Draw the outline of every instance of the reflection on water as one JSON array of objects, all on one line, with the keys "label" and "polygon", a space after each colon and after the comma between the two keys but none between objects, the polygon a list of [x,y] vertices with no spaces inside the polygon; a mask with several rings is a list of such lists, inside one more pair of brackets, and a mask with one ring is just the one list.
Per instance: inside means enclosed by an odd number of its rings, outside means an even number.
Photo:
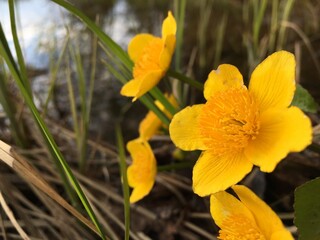
[{"label": "reflection on water", "polygon": [[[88,81],[90,74],[93,36],[83,23],[67,11],[48,0],[21,0],[16,2],[16,14],[18,33],[28,69],[36,70],[30,79],[31,80],[37,106],[43,106],[46,100],[50,86],[50,65],[56,63],[65,41],[68,35],[72,46],[78,46],[81,55],[86,81]],[[168,9],[162,0],[144,1],[116,0],[72,0],[71,2],[94,21],[98,14],[98,23],[105,32],[116,42],[125,49],[131,38],[136,34],[142,32],[154,33],[159,36],[161,23]],[[91,133],[98,133],[112,138],[114,113],[119,112],[119,108],[131,100],[119,95],[120,83],[113,79],[99,60],[103,57],[101,48],[98,53],[97,69],[92,107],[92,117],[90,125]],[[68,56],[61,65],[53,95],[49,108],[48,114],[55,119],[63,119],[71,125],[71,118],[65,69],[68,65],[66,64],[70,56]],[[14,49],[11,31],[8,1],[0,0],[0,20],[11,48]],[[77,91],[77,77],[75,63],[71,61],[71,75],[75,91]],[[138,124],[132,123],[130,128],[135,129]],[[80,105],[79,99],[75,100],[78,108]],[[135,114],[134,121],[139,121]]]},{"label": "reflection on water", "polygon": [[[18,32],[25,56],[27,65],[37,68],[47,68],[49,60],[49,47],[53,40],[58,44],[58,49],[65,38],[67,32],[66,25],[74,35],[79,35],[83,32],[85,28],[79,20],[62,8],[48,0],[21,0],[16,2],[16,16],[18,28]],[[134,34],[142,31],[151,33],[155,32],[160,33],[161,19],[164,13],[168,10],[166,1],[141,1],[119,0],[72,0],[71,2],[93,20],[99,15],[103,30],[120,45],[125,48]],[[6,0],[0,0],[0,19],[1,23],[11,47],[13,46],[10,23],[8,1]],[[157,26],[155,30],[153,26]]]},{"label": "reflection on water", "polygon": [[[70,27],[73,34],[79,34],[83,31],[84,27],[80,22],[66,11],[54,3],[46,0],[24,0],[16,2],[16,12],[18,28],[18,32],[25,57],[27,65],[37,68],[47,68],[49,61],[49,47],[53,40],[58,44],[62,43],[66,35],[66,26]],[[116,42],[125,47],[131,37],[128,28],[128,20],[131,26],[136,21],[133,17],[127,18],[130,16],[126,1],[120,0],[114,4],[109,1],[102,1],[96,0],[96,4],[90,1],[90,5],[82,3],[75,6],[83,10],[87,10],[89,16],[93,16],[97,14],[102,15],[104,26],[103,28]],[[0,1],[0,20],[11,48],[13,49],[13,43],[10,24],[8,1]]]},{"label": "reflection on water", "polygon": [[[48,57],[41,45],[45,44],[49,39],[49,35],[55,34],[57,37],[62,34],[61,29],[62,22],[61,17],[62,11],[51,3],[41,0],[29,0],[27,1],[16,1],[16,16],[18,28],[18,32],[23,50],[25,54],[25,59],[28,65],[32,65],[41,68],[45,68],[48,63]],[[11,48],[13,45],[9,14],[8,1],[0,1],[0,20],[8,40]],[[54,27],[58,31],[52,31]]]}]

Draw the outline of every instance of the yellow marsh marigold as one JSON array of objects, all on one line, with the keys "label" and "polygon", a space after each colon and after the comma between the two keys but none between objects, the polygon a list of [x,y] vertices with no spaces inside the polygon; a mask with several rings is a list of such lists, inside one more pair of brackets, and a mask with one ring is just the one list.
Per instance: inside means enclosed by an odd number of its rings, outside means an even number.
[{"label": "yellow marsh marigold", "polygon": [[124,85],[121,90],[122,95],[130,97],[134,97],[133,101],[143,95],[155,86],[165,74],[170,64],[175,47],[176,39],[175,35],[176,33],[176,21],[169,10],[168,16],[164,21],[162,25],[162,38],[157,37],[150,34],[139,34],[134,37],[129,44],[128,49],[129,56],[134,61],[133,75],[133,79]]},{"label": "yellow marsh marigold", "polygon": [[148,195],[154,185],[157,168],[156,167],[156,160],[153,153],[151,148],[148,142],[140,138],[128,142],[127,148],[131,155],[132,159],[132,165],[129,166],[127,170],[128,182],[129,186],[133,188],[130,198],[130,203],[136,202],[143,198],[144,196]]},{"label": "yellow marsh marigold", "polygon": [[[156,161],[155,157],[149,144],[147,141],[154,135],[157,133],[162,124],[159,118],[151,111],[149,111],[145,118],[141,122],[139,128],[140,137],[129,142],[128,141],[127,148],[131,156],[133,161],[132,165],[128,167],[127,173],[129,186],[134,189],[130,197],[130,202],[133,203],[138,201],[148,194],[151,190],[154,184],[157,170]],[[171,96],[166,96],[168,100],[173,106],[177,106],[177,102],[173,95],[169,95]],[[156,101],[155,103],[169,118],[173,117],[167,112],[166,112],[163,106],[160,102]]]},{"label": "yellow marsh marigold", "polygon": [[283,225],[280,219],[272,209],[264,202],[254,194],[251,190],[244,186],[238,185],[232,187],[240,200],[239,200],[230,194],[224,191],[211,195],[210,206],[211,214],[215,222],[220,228],[218,239],[225,240],[292,240],[294,239],[288,230]]},{"label": "yellow marsh marigold", "polygon": [[240,181],[252,169],[253,165],[259,166],[261,171],[272,172],[276,166],[288,153],[301,151],[311,143],[312,135],[311,122],[298,107],[290,106],[295,90],[295,62],[294,55],[285,51],[280,51],[271,55],[260,64],[252,73],[248,89],[243,83],[242,76],[236,67],[226,64],[220,65],[217,70],[210,73],[204,87],[204,97],[208,101],[204,104],[200,104],[185,108],[174,116],[169,128],[171,138],[178,147],[184,150],[194,150],[198,149],[203,151],[193,169],[193,189],[196,194],[203,196],[226,189]]}]

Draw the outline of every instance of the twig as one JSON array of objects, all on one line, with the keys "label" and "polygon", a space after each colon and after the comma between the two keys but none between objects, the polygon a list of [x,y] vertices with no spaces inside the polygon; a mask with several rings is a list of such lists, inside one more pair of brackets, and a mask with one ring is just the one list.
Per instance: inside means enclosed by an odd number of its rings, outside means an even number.
[{"label": "twig", "polygon": [[11,146],[7,145],[7,144],[0,140],[0,159],[17,172],[27,180],[49,196],[51,198],[64,208],[83,223],[89,228],[93,231],[99,235],[99,233],[95,226],[86,218],[81,214],[60,196],[40,175],[23,157],[12,150]]},{"label": "twig", "polygon": [[30,238],[28,236],[20,226],[17,221],[9,207],[6,202],[3,196],[1,190],[0,192],[0,203],[2,206],[5,212],[8,217],[19,234],[22,238],[22,239],[26,240],[30,240]]},{"label": "twig", "polygon": [[1,230],[3,234],[4,240],[7,240],[7,234],[5,228],[4,221],[2,215],[2,211],[0,214],[1,228]]},{"label": "twig", "polygon": [[208,239],[212,240],[216,240],[218,239],[211,234],[201,228],[190,222],[186,221],[184,223],[185,227],[186,227],[192,230],[202,236]]}]

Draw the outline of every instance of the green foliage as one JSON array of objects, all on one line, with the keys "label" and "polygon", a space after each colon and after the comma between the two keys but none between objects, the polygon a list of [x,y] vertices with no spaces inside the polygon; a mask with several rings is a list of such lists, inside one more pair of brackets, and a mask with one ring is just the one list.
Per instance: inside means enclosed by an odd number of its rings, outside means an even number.
[{"label": "green foliage", "polygon": [[[103,44],[108,49],[106,49],[112,57],[117,59],[117,62],[114,62],[118,68],[124,67],[131,71],[133,66],[133,64],[127,53],[115,42],[106,34],[102,30],[99,26],[92,21],[83,13],[75,7],[69,3],[63,0],[51,0],[59,5],[63,7],[79,18],[97,37]],[[168,125],[169,121],[166,116],[159,111],[154,111],[153,105],[153,100],[149,97],[145,97],[139,99],[146,107],[155,112],[155,113],[164,124]],[[169,102],[164,102],[161,100],[165,99],[162,95],[160,98],[159,94],[163,95],[161,91],[154,91],[154,89],[150,91],[152,97],[153,97],[161,102],[164,107],[170,112],[173,113],[172,109],[173,109]],[[111,66],[108,66],[109,70],[113,68],[113,72],[117,71],[115,67]],[[127,81],[130,79],[124,79]]]},{"label": "green foliage", "polygon": [[294,205],[295,211],[295,223],[298,228],[300,235],[299,240],[320,240],[320,200],[319,202],[320,196],[320,178],[317,178],[297,188],[295,192],[295,201]]},{"label": "green foliage", "polygon": [[318,105],[308,91],[301,86],[302,85],[297,84],[296,92],[295,93],[292,103],[293,106],[296,106],[306,112],[315,113],[317,110]]},{"label": "green foliage", "polygon": [[[12,76],[15,81],[26,104],[32,114],[37,125],[50,152],[61,178],[68,193],[70,197],[74,202],[77,201],[74,191],[75,191],[87,213],[95,225],[99,232],[102,239],[106,239],[95,214],[90,204],[78,182],[61,152],[57,145],[44,120],[37,109],[32,97],[31,92],[29,88],[26,84],[26,80],[20,70],[21,66],[17,67],[16,63],[13,58],[10,48],[8,47],[8,43],[4,33],[0,26],[0,55],[4,60],[9,69]],[[18,36],[13,35],[14,39]],[[19,60],[17,64],[21,64]],[[14,40],[18,42],[18,39]]]},{"label": "green foliage", "polygon": [[10,130],[16,145],[25,148],[28,144],[25,129],[24,121],[18,120],[17,117],[18,116],[17,112],[17,108],[16,104],[10,96],[10,92],[8,90],[8,78],[4,63],[2,59],[0,59],[0,102],[6,114],[10,121]]},{"label": "green foliage", "polygon": [[127,176],[127,169],[125,152],[122,133],[121,128],[119,122],[116,126],[116,131],[117,143],[119,155],[119,159],[121,175],[122,185],[124,200],[124,209],[125,229],[125,240],[129,240],[130,224],[130,213],[129,192],[129,188]]}]

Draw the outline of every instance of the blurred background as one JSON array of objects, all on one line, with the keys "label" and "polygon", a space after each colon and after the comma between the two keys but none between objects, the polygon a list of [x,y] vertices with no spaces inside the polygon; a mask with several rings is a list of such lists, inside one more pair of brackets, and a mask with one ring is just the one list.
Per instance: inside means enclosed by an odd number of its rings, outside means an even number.
[{"label": "blurred background", "polygon": [[[16,0],[15,4],[17,29],[36,106],[41,112],[70,166],[77,169],[77,158],[87,158],[86,165],[79,170],[78,177],[87,190],[89,198],[99,211],[99,218],[105,228],[110,228],[114,239],[122,239],[124,229],[121,188],[115,143],[114,122],[121,119],[125,142],[138,136],[138,125],[148,110],[139,102],[134,103],[119,94],[122,85],[108,70],[106,63],[113,61],[91,31],[76,17],[49,0]],[[247,82],[253,69],[271,53],[282,49],[295,53],[297,64],[296,81],[309,91],[316,101],[320,103],[320,30],[320,2],[316,0],[205,0],[198,1],[182,0],[69,0],[73,5],[98,24],[100,28],[125,50],[131,38],[137,34],[145,32],[160,36],[162,22],[170,9],[177,19],[183,19],[182,28],[178,29],[176,54],[172,61],[172,68],[198,81],[204,83],[210,71],[225,62],[237,66]],[[158,174],[157,183],[150,195],[132,207],[132,239],[215,239],[217,228],[210,217],[208,199],[199,198],[191,191],[191,167],[184,169],[171,169]],[[6,195],[25,229],[36,239],[93,239],[97,238],[57,206],[7,168],[0,165],[0,187]],[[249,185],[277,211],[293,233],[297,231],[293,224],[293,192],[295,188],[308,180],[320,175],[318,139],[319,128],[315,128],[315,146],[302,153],[290,154],[273,173],[265,175],[257,169],[243,181]],[[27,155],[42,172],[45,178],[64,196],[59,178],[48,161],[50,157],[29,114],[23,107],[23,103],[3,61],[0,57],[1,78],[4,82],[2,96],[11,101],[13,118],[9,121],[8,113],[2,102],[0,121],[0,135],[2,140],[13,145],[23,146],[23,154]],[[196,159],[196,155],[177,152],[167,135],[153,138],[152,145],[160,166],[172,163],[181,157],[188,160]],[[90,109],[85,112],[89,115],[84,138],[87,151],[83,153],[76,140],[82,125],[83,101],[81,86],[89,89]],[[0,0],[0,21],[12,52],[14,48],[7,0]],[[204,101],[202,93],[185,86],[183,96],[180,100],[181,107]],[[8,220],[3,219],[4,232],[16,236]],[[168,80],[161,82],[160,88],[164,91],[176,89]],[[309,114],[315,127],[320,123],[318,111]],[[18,125],[11,129],[15,118]],[[79,84],[79,78],[84,82]]]}]

